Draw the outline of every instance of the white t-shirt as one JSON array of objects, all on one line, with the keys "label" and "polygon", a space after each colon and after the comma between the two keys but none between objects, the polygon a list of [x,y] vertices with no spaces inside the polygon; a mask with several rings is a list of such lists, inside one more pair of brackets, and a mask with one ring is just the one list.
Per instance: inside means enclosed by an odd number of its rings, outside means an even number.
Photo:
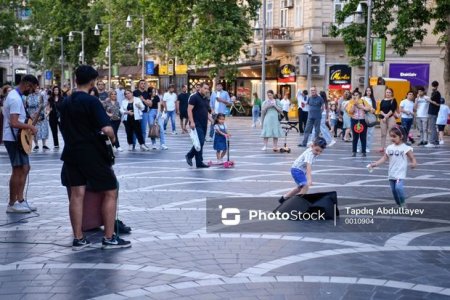
[{"label": "white t-shirt", "polygon": [[313,154],[312,150],[313,149],[309,148],[303,152],[294,162],[291,168],[294,168],[302,170],[306,175],[306,170],[307,164],[308,162],[311,166],[315,160],[316,160],[317,156]]},{"label": "white t-shirt", "polygon": [[15,138],[11,132],[10,121],[10,114],[19,114],[19,119],[18,117],[19,122],[24,123],[26,118],[26,114],[25,109],[21,95],[15,89],[10,91],[5,100],[3,108],[3,114],[4,118],[3,123],[3,141],[15,141],[18,136],[18,129],[14,128]]},{"label": "white t-shirt", "polygon": [[[412,113],[414,109],[414,102],[410,100],[406,99],[405,99],[400,102],[400,108],[404,110],[405,111],[410,112]],[[401,114],[401,118],[413,118],[414,115],[413,114],[409,115],[403,112]]]},{"label": "white t-shirt", "polygon": [[417,98],[417,107],[416,116],[419,118],[428,118],[428,110],[429,104],[426,99],[430,97],[427,96],[425,96],[421,98]]},{"label": "white t-shirt", "polygon": [[302,91],[299,91],[297,95],[297,100],[300,105],[300,106],[304,112],[309,112],[309,105],[307,103],[307,97],[303,96]]},{"label": "white t-shirt", "polygon": [[438,125],[447,125],[448,115],[449,117],[450,112],[450,108],[445,104],[441,104],[440,107],[436,123]]},{"label": "white t-shirt", "polygon": [[167,111],[173,111],[176,109],[176,105],[177,97],[176,93],[172,93],[166,92],[163,97],[163,101],[166,103]]},{"label": "white t-shirt", "polygon": [[386,148],[385,152],[389,159],[389,170],[388,175],[389,179],[405,179],[406,177],[408,162],[407,154],[409,151],[413,151],[413,148],[403,143],[399,145],[391,144]]},{"label": "white t-shirt", "polygon": [[287,111],[288,112],[290,108],[290,100],[288,99],[283,99],[279,102],[281,102],[282,108],[283,111]]}]

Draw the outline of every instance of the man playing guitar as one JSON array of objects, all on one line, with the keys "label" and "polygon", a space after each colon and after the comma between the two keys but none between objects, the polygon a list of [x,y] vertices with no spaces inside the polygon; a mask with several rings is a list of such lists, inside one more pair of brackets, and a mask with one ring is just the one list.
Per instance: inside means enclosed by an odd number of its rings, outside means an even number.
[{"label": "man playing guitar", "polygon": [[24,191],[26,180],[30,169],[29,156],[19,147],[19,130],[30,130],[36,135],[37,129],[33,126],[25,123],[26,117],[26,113],[23,101],[21,96],[27,96],[36,89],[39,83],[36,77],[32,75],[25,75],[21,80],[17,88],[11,91],[8,95],[5,101],[3,111],[4,115],[3,126],[3,140],[9,156],[12,168],[12,172],[9,184],[10,194],[9,202],[6,213],[28,213],[37,209],[31,206],[24,197]]},{"label": "man playing guitar", "polygon": [[100,101],[95,97],[88,93],[94,86],[99,73],[89,65],[81,65],[76,69],[75,74],[77,86],[77,91],[70,96],[64,99],[60,106],[60,116],[61,130],[65,144],[61,158],[64,162],[61,173],[62,184],[68,188],[70,200],[69,211],[74,237],[72,249],[79,250],[89,246],[90,242],[85,238],[82,231],[83,205],[86,188],[89,187],[91,191],[104,193],[102,205],[102,217],[105,229],[105,233],[102,243],[102,249],[110,249],[131,247],[131,243],[120,238],[114,234],[114,225],[117,206],[118,186],[117,179],[108,157],[104,155],[105,145],[101,143],[98,137],[100,132],[108,137],[114,143],[116,138],[108,116]]}]

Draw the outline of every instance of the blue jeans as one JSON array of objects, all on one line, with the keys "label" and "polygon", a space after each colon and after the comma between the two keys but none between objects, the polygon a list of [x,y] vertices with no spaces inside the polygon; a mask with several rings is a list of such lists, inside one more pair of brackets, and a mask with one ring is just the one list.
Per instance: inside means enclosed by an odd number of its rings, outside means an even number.
[{"label": "blue jeans", "polygon": [[405,128],[406,132],[406,136],[408,137],[409,133],[413,123],[413,118],[401,118],[401,123],[404,128]]},{"label": "blue jeans", "polygon": [[[161,129],[162,127],[163,129],[163,121],[159,116],[158,121],[160,128],[160,145],[165,145],[165,135],[164,130]],[[158,114],[158,110],[156,109],[152,109],[150,111],[149,118],[149,122],[151,125],[149,126],[153,125]],[[155,145],[156,143],[156,139],[151,137],[152,145]]]},{"label": "blue jeans", "polygon": [[302,145],[306,145],[311,134],[313,130],[313,127],[315,130],[314,135],[314,139],[318,137],[320,135],[321,131],[320,129],[321,125],[321,121],[322,117],[315,119],[317,118],[311,118],[309,117],[307,121],[306,126],[304,133],[304,137],[303,140]]},{"label": "blue jeans", "polygon": [[147,136],[147,127],[152,125],[151,124],[149,121],[149,116],[150,114],[148,110],[147,112],[143,112],[142,116],[141,125],[141,129],[143,137],[144,142],[144,144]]},{"label": "blue jeans", "polygon": [[201,166],[203,163],[203,148],[207,131],[207,126],[205,127],[196,126],[196,129],[198,136],[201,148],[201,150],[197,152],[193,146],[190,151],[187,154],[188,157],[191,158],[195,157],[197,167]]},{"label": "blue jeans", "polygon": [[167,125],[170,117],[171,120],[172,132],[176,132],[175,121],[176,115],[176,111],[167,111],[167,117],[164,123],[164,130],[168,129],[167,128]]},{"label": "blue jeans", "polygon": [[393,194],[395,200],[398,206],[403,205],[404,205],[405,201],[404,185],[404,181],[403,179],[399,179],[395,180],[396,179],[389,179],[391,190]]},{"label": "blue jeans", "polygon": [[[320,131],[324,139],[326,140],[328,146],[330,144],[333,139],[329,130],[327,126],[326,125],[326,117],[322,116],[320,124]],[[313,139],[313,137],[316,137],[315,132],[315,128],[313,128],[312,133],[309,137],[307,142],[311,142]]]},{"label": "blue jeans", "polygon": [[254,105],[252,109],[252,117],[253,123],[255,126],[259,118],[260,112],[260,107],[258,105]]}]

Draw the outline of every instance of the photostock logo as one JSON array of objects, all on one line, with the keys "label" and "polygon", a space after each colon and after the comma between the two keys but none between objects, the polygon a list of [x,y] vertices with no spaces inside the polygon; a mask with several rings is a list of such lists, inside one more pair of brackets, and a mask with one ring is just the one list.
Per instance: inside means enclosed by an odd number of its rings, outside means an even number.
[{"label": "photostock logo", "polygon": [[222,205],[219,205],[219,209],[221,209],[221,220],[223,225],[232,226],[240,224],[241,219],[240,214],[240,210],[237,208],[225,208],[224,209]]}]

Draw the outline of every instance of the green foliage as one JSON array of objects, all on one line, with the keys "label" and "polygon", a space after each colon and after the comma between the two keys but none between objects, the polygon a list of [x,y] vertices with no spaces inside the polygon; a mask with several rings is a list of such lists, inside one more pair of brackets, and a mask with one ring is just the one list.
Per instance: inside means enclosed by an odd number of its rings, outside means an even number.
[{"label": "green foliage", "polygon": [[[389,44],[399,55],[404,56],[414,43],[422,41],[427,34],[426,25],[432,21],[436,21],[433,33],[438,34],[444,33],[449,28],[450,2],[447,0],[436,0],[435,6],[429,6],[428,1],[420,0],[374,0],[373,3],[371,23],[372,25],[372,36],[381,37],[388,37]],[[347,50],[348,55],[352,58],[351,63],[355,65],[362,64],[365,51],[366,21],[362,24],[345,24],[346,18],[351,17],[354,13],[360,0],[350,0],[343,10],[337,14],[337,24],[332,27],[332,36],[342,36]],[[367,7],[364,7],[363,19],[367,21]]]}]

